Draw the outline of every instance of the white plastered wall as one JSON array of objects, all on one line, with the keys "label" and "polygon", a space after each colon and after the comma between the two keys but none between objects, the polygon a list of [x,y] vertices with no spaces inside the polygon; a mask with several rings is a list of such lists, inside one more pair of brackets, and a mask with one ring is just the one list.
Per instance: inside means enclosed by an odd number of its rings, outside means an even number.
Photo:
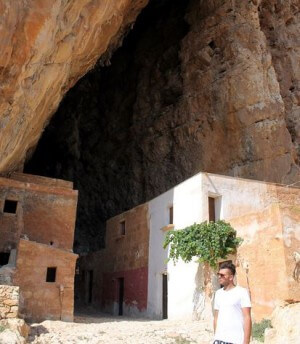
[{"label": "white plastered wall", "polygon": [[[180,260],[174,265],[173,261],[168,262],[168,316],[170,319],[183,318],[187,319],[192,317],[198,306],[202,303],[201,292],[199,289],[199,277],[201,280],[201,271],[198,271],[199,263],[193,262],[187,264]],[[202,194],[201,188],[202,180],[202,175],[198,174],[179,185],[174,188],[174,224],[176,229],[181,229],[201,221],[203,217],[201,204],[202,202],[201,198]]]},{"label": "white plastered wall", "polygon": [[163,248],[163,244],[165,232],[161,229],[169,223],[169,207],[173,205],[173,189],[172,189],[149,202],[149,226],[150,230],[149,243],[149,254],[148,277],[148,291],[147,312],[149,317],[155,319],[162,319],[162,276],[167,270],[167,266],[166,262],[168,251]]},{"label": "white plastered wall", "polygon": [[[167,271],[168,277],[168,315],[169,319],[180,318],[185,319],[194,317],[211,308],[211,305],[207,305],[202,287],[203,283],[203,267],[195,261],[187,264],[180,261],[174,266],[173,262],[165,263],[168,252],[162,248],[163,243],[166,233],[161,229],[168,224],[168,209],[173,203],[175,229],[180,229],[190,225],[208,220],[208,197],[216,197],[216,219],[223,219],[227,221],[256,213],[262,211],[271,204],[277,202],[276,191],[270,191],[270,184],[261,182],[217,175],[205,173],[199,173],[165,193],[149,202],[150,226],[149,264],[148,287],[148,317],[162,319],[162,274]],[[247,221],[245,225],[240,224],[237,230],[238,234],[244,238],[244,243],[251,243],[256,233],[261,229],[258,223],[254,219],[249,225]],[[216,279],[212,284],[217,287]]]},{"label": "white plastered wall", "polygon": [[196,284],[195,278],[200,264],[196,263],[185,264],[179,261],[175,267],[172,261],[166,264],[168,251],[162,248],[166,233],[163,229],[169,222],[169,207],[173,205],[174,219],[174,224],[176,228],[183,228],[196,222],[198,222],[202,219],[201,194],[201,181],[202,175],[198,174],[190,179],[149,202],[150,225],[149,264],[148,287],[148,315],[153,318],[162,319],[162,274],[167,272],[168,276],[168,318],[191,317],[193,313]]}]

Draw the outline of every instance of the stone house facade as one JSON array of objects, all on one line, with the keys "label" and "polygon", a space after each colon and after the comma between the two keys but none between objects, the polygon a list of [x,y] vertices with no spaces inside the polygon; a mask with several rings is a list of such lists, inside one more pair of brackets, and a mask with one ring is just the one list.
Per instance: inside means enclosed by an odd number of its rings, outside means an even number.
[{"label": "stone house facade", "polygon": [[106,249],[91,253],[86,256],[81,257],[80,274],[76,283],[79,287],[79,294],[78,296],[82,304],[92,304],[104,311],[108,312],[115,315],[139,315],[144,314],[147,308],[147,298],[149,247],[148,204],[143,204],[108,220],[106,228]]},{"label": "stone house facade", "polygon": [[74,190],[72,183],[60,180],[18,173],[14,173],[8,178],[0,178],[0,284],[19,286],[20,297],[19,308],[19,315],[30,321],[39,321],[47,319],[53,319],[72,320],[74,304],[74,278],[77,255],[72,252],[78,193]]},{"label": "stone house facade", "polygon": [[[219,287],[215,272],[203,265],[195,261],[187,264],[180,261],[175,265],[171,261],[167,263],[168,250],[163,248],[163,243],[167,230],[178,229],[208,220],[222,219],[230,223],[244,240],[236,255],[228,258],[237,265],[237,283],[250,291],[253,307],[252,312],[256,321],[269,316],[276,305],[285,302],[300,301],[299,279],[295,277],[295,253],[300,251],[300,189],[275,184],[205,173],[199,173],[163,194],[144,204],[109,220],[107,224],[107,240],[105,249],[88,255],[80,259],[81,280],[85,280],[83,276],[88,271],[93,274],[93,280],[89,282],[89,302],[96,307],[114,314],[133,314],[155,319],[170,318],[193,318],[212,317],[212,301],[214,293]],[[81,289],[82,300],[86,297],[87,287]],[[120,238],[123,221],[126,225],[125,234]]]}]

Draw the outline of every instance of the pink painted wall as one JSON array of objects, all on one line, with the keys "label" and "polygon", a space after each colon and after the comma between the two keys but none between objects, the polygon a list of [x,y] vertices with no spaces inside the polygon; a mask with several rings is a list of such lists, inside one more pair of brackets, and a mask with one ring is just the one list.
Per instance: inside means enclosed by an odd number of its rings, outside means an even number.
[{"label": "pink painted wall", "polygon": [[136,269],[130,270],[103,274],[103,289],[102,306],[105,308],[110,307],[114,302],[118,303],[119,299],[119,289],[118,278],[124,278],[124,302],[125,306],[131,307],[135,307],[141,312],[146,310],[147,306],[147,296],[148,274],[148,267],[143,267]]}]

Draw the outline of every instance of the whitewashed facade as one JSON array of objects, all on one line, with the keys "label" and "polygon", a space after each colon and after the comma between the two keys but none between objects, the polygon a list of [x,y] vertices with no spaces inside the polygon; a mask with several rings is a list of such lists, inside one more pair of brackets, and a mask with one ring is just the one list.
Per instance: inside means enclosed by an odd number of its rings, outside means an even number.
[{"label": "whitewashed facade", "polygon": [[[166,262],[168,251],[162,248],[167,229],[180,229],[209,219],[209,198],[214,198],[216,220],[221,219],[230,222],[244,240],[237,256],[232,258],[238,266],[238,283],[250,289],[249,278],[255,275],[255,269],[259,274],[272,263],[273,255],[277,254],[283,245],[284,231],[281,211],[279,205],[278,190],[283,190],[284,195],[288,194],[287,188],[269,183],[204,173],[199,173],[149,202],[149,226],[150,230],[148,284],[148,296],[147,313],[149,317],[159,319],[163,318],[163,275],[167,275],[168,294],[167,298],[168,308],[167,315],[169,319],[212,317],[211,307],[213,291],[219,288],[216,278],[213,273],[206,277],[202,264],[195,262],[187,264],[180,261],[174,266],[173,262]],[[256,313],[258,317],[271,311],[283,296],[283,292],[275,297],[269,297],[267,288],[272,288],[272,282],[266,280],[264,285],[265,290],[260,286],[254,290],[256,281],[252,280],[252,296],[256,297]],[[280,255],[276,256],[277,264],[282,267],[278,272],[276,284],[280,285],[280,275],[283,270],[282,277],[287,276],[288,270],[287,266],[292,258],[282,251]],[[266,249],[255,252],[256,248],[260,244],[261,236],[265,239],[264,245]],[[300,245],[295,232],[292,236],[293,245]],[[173,222],[170,218],[170,210],[173,206]],[[295,218],[286,222],[295,224]],[[269,248],[268,240],[273,243]],[[169,225],[171,220],[175,226]],[[300,195],[298,188],[295,192]]]}]

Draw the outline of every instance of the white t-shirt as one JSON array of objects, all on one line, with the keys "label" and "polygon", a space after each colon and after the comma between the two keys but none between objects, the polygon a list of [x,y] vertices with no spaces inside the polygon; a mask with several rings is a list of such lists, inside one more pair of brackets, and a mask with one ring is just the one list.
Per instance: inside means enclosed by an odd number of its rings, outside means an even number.
[{"label": "white t-shirt", "polygon": [[251,303],[247,289],[237,286],[227,291],[222,288],[218,290],[215,295],[214,309],[218,311],[217,328],[216,326],[215,340],[219,340],[235,344],[243,344],[244,336],[244,331],[243,327],[244,323],[243,319],[242,308],[251,307]]}]

